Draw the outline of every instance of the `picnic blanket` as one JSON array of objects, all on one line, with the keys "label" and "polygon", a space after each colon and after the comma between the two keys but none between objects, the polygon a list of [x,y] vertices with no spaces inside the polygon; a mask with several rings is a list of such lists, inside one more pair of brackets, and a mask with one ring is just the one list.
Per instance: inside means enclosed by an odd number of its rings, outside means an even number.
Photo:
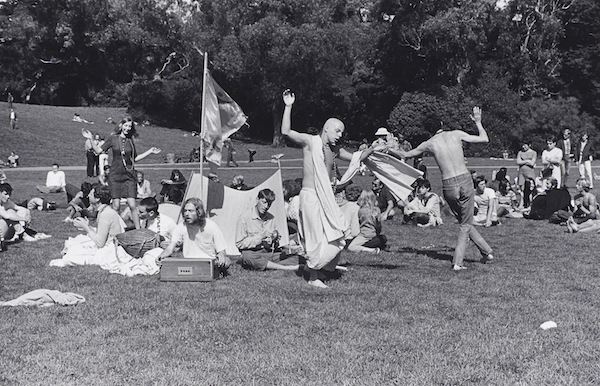
[{"label": "picnic blanket", "polygon": [[81,295],[69,292],[64,293],[57,290],[42,289],[38,289],[27,293],[13,300],[4,302],[0,302],[0,306],[50,306],[56,304],[65,306],[74,305],[85,302],[85,298]]}]

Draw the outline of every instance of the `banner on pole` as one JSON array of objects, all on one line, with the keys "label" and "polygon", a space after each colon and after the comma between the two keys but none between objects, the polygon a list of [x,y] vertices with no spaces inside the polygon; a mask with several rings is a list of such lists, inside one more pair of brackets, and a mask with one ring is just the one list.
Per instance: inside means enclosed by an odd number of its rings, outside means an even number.
[{"label": "banner on pole", "polygon": [[208,71],[205,72],[207,78],[206,85],[204,109],[204,117],[205,121],[203,126],[202,139],[205,157],[207,161],[218,166],[221,164],[223,143],[226,139],[238,130],[246,123],[247,117],[237,103],[217,84]]}]

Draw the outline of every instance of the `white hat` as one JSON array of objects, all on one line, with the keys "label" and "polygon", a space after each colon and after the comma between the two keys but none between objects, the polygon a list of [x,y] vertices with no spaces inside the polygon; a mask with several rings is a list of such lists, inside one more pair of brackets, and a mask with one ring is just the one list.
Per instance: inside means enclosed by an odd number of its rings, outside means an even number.
[{"label": "white hat", "polygon": [[386,137],[389,133],[387,129],[383,127],[381,127],[376,131],[375,135],[378,136],[382,135],[380,136],[386,135]]}]

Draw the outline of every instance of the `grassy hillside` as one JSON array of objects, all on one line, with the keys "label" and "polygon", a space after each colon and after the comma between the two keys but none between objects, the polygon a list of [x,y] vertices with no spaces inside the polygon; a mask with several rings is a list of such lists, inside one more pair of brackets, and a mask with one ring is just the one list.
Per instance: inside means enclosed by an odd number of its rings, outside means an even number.
[{"label": "grassy hillside", "polygon": [[[84,139],[81,135],[81,127],[105,136],[113,132],[115,126],[105,121],[110,118],[117,122],[126,115],[126,108],[116,108],[61,107],[18,104],[13,105],[18,117],[18,130],[9,130],[9,111],[7,102],[0,102],[0,159],[5,160],[12,150],[21,156],[21,166],[43,166],[56,161],[61,165],[85,165]],[[139,152],[143,151],[154,145],[164,150],[161,155],[149,157],[141,162],[143,164],[164,162],[167,153],[173,153],[184,161],[188,161],[191,150],[199,145],[198,138],[183,130],[166,128],[149,125],[137,125],[139,136],[135,141]],[[238,160],[248,160],[247,149],[254,148],[258,150],[255,160],[266,159],[280,151],[269,146],[254,144],[245,144],[234,140]],[[89,124],[72,121],[73,117],[77,112],[81,118],[95,123]],[[293,152],[296,158],[300,153],[298,149],[288,149],[287,152]]]}]

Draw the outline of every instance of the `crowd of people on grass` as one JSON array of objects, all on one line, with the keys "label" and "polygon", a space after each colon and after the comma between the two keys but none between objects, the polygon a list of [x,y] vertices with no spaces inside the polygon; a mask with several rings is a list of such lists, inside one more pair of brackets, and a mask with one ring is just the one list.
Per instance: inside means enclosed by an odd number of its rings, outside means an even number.
[{"label": "crowd of people on grass", "polygon": [[[593,190],[592,157],[588,134],[584,132],[576,143],[572,140],[570,129],[564,129],[559,139],[549,137],[540,158],[542,169],[536,174],[538,155],[526,139],[516,158],[517,175],[511,178],[505,166],[487,176],[467,169],[462,143],[484,143],[490,141],[481,122],[482,111],[475,106],[471,117],[477,128],[477,134],[469,134],[461,130],[439,131],[415,148],[399,134],[379,127],[372,143],[363,142],[357,152],[349,152],[337,144],[345,128],[340,119],[328,118],[319,134],[314,135],[292,130],[291,118],[295,95],[286,89],[283,96],[282,134],[303,148],[303,178],[283,181],[283,190],[260,189],[250,207],[242,208],[235,225],[235,245],[241,254],[237,261],[243,268],[255,270],[305,270],[310,285],[326,289],[324,281],[335,271],[345,271],[339,260],[343,250],[361,253],[378,253],[389,250],[388,240],[383,230],[385,222],[427,228],[444,226],[442,209],[446,208],[458,219],[460,230],[452,264],[454,271],[467,269],[463,263],[468,239],[473,242],[486,262],[494,259],[493,250],[475,228],[497,226],[510,219],[544,220],[565,225],[569,232],[588,232],[600,229],[600,210]],[[232,263],[223,233],[199,198],[184,198],[188,182],[179,169],[172,170],[170,177],[160,181],[160,192],[154,192],[142,171],[134,169],[136,162],[162,151],[154,146],[139,154],[135,145],[136,125],[130,118],[124,118],[115,128],[114,133],[106,138],[83,129],[87,177],[95,179],[76,186],[68,183],[64,172],[56,162],[47,174],[45,185],[35,186],[42,195],[66,193],[68,203],[64,220],[84,232],[79,239],[67,241],[62,252],[64,263],[82,260],[86,264],[103,264],[108,260],[118,263],[123,257],[117,246],[127,244],[127,233],[135,240],[153,233],[157,242],[151,256],[157,264],[176,253],[186,258],[200,257],[214,259],[222,274],[226,275]],[[5,251],[7,243],[23,240],[37,241],[51,236],[31,229],[31,210],[54,210],[57,204],[35,196],[19,205],[10,200],[12,188],[5,178],[0,183],[0,248]],[[364,165],[374,152],[412,163],[422,176],[413,180],[412,193],[402,198]],[[358,163],[355,173],[373,175],[370,189],[362,189],[349,180],[342,183],[336,159]],[[270,209],[278,194],[284,200],[289,245],[280,245],[281,235]],[[424,153],[433,155],[442,174],[443,195],[433,192],[423,157]],[[179,205],[182,222],[178,224],[158,210],[163,202]],[[566,186],[571,174],[571,163],[576,163],[579,173],[575,186],[577,193],[572,197]],[[230,187],[242,191],[250,190],[242,174],[233,176]],[[232,142],[226,140],[227,166],[238,166]],[[11,165],[18,166],[18,156],[11,152]],[[218,182],[218,175],[210,173],[209,180]],[[249,154],[249,162],[253,162],[253,149]]]}]

